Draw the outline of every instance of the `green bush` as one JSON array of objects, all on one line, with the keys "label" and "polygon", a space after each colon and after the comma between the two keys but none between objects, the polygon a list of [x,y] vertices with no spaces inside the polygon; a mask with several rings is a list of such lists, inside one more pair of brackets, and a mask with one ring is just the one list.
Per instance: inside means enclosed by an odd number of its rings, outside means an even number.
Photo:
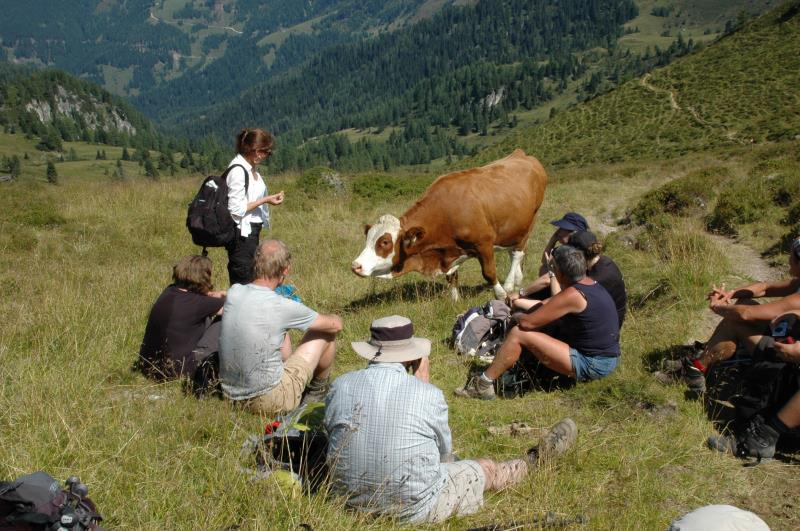
[{"label": "green bush", "polygon": [[768,183],[774,203],[781,206],[788,206],[797,203],[800,199],[800,170],[796,169],[795,170],[780,174],[776,176]]},{"label": "green bush", "polygon": [[332,170],[325,167],[315,167],[304,172],[297,180],[297,185],[307,197],[314,199],[328,195],[336,189],[329,181],[325,179],[325,175],[338,175]]},{"label": "green bush", "polygon": [[704,215],[707,211],[707,206],[714,198],[719,184],[730,177],[729,170],[724,167],[711,167],[694,171],[689,173],[645,194],[631,213],[631,220],[638,225],[649,225],[662,226],[669,221],[665,215],[687,216],[695,212]]},{"label": "green bush", "polygon": [[383,175],[365,175],[355,179],[352,190],[355,195],[367,199],[380,200],[384,201],[387,200],[395,199],[399,196],[418,197],[429,186],[432,181],[430,177],[426,176],[414,176],[398,177]]},{"label": "green bush", "polygon": [[762,217],[772,206],[772,191],[764,179],[756,180],[738,180],[720,194],[716,207],[707,220],[707,229],[729,235],[736,235],[738,226],[756,221]]}]

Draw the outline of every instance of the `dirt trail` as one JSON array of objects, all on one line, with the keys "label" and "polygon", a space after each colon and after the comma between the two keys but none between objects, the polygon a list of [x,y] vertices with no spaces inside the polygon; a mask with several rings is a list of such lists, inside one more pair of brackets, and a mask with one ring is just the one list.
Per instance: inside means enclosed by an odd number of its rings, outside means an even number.
[{"label": "dirt trail", "polygon": [[671,108],[674,110],[681,110],[681,109],[677,102],[676,96],[674,91],[663,89],[658,88],[649,83],[649,79],[652,73],[646,73],[640,80],[642,86],[651,91],[657,93],[668,93],[670,101]]},{"label": "dirt trail", "polygon": [[692,119],[701,126],[717,132],[726,139],[741,144],[745,144],[753,142],[737,138],[737,132],[729,129],[724,125],[720,124],[713,124],[702,118],[695,108],[691,106],[682,107],[678,104],[676,92],[672,90],[664,89],[652,85],[649,81],[652,73],[646,73],[640,80],[640,84],[645,88],[655,93],[661,94],[666,93],[669,95],[670,105],[673,110],[678,111],[688,112]]}]

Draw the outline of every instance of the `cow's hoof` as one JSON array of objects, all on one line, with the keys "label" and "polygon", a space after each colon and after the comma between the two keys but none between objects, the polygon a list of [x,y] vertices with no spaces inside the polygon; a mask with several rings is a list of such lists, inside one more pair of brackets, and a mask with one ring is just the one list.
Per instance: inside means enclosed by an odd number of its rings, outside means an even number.
[{"label": "cow's hoof", "polygon": [[506,290],[501,286],[498,284],[494,286],[494,290],[495,298],[499,300],[503,300],[506,298],[507,294]]}]

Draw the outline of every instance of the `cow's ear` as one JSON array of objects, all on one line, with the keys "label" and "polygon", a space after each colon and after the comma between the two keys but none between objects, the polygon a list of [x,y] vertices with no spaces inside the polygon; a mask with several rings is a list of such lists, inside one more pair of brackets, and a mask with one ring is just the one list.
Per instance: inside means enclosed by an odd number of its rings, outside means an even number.
[{"label": "cow's ear", "polygon": [[404,248],[408,249],[412,247],[417,243],[424,238],[425,234],[425,230],[421,227],[413,227],[406,230],[403,236],[403,244]]},{"label": "cow's ear", "polygon": [[369,224],[365,224],[364,227],[364,235],[366,236],[371,228],[373,226]]}]

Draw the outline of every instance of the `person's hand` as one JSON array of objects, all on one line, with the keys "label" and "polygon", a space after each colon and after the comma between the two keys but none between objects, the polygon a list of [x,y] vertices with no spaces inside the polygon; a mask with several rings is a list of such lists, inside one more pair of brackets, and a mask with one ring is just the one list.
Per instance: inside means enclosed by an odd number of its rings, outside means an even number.
[{"label": "person's hand", "polygon": [[778,358],[787,362],[794,363],[800,363],[800,342],[786,343],[777,341],[773,344]]},{"label": "person's hand", "polygon": [[721,310],[729,304],[730,300],[723,292],[719,291],[713,291],[708,294],[709,308],[715,313],[722,316]]},{"label": "person's hand", "polygon": [[553,272],[555,269],[555,265],[552,251],[544,251],[543,255],[545,259],[545,265],[547,269],[548,272]]},{"label": "person's hand", "polygon": [[713,298],[719,301],[723,304],[729,304],[732,298],[734,291],[725,291],[725,284],[723,283],[720,287],[712,286],[712,290],[707,294],[707,300],[711,301]]},{"label": "person's hand", "polygon": [[513,307],[513,305],[514,301],[515,301],[521,297],[521,295],[517,292],[512,292],[507,294],[505,301],[506,305],[510,306],[508,307]]},{"label": "person's hand", "polygon": [[281,191],[276,194],[272,195],[266,197],[266,202],[273,205],[277,205],[281,204],[284,200],[284,191]]}]

